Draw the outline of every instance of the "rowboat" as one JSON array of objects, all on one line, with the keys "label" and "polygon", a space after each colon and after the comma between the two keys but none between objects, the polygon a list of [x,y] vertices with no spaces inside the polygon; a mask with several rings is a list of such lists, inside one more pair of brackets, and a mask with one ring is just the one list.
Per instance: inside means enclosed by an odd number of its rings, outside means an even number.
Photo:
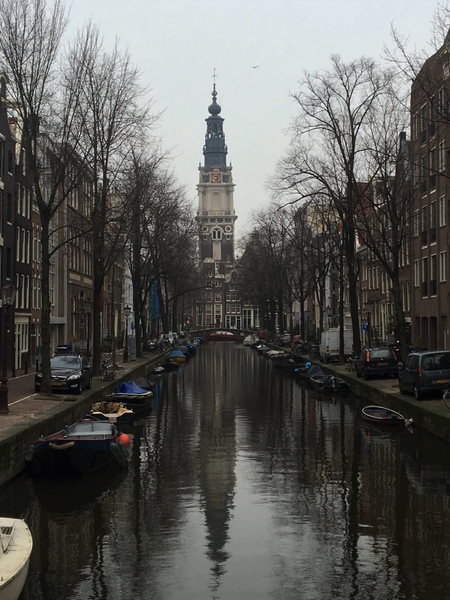
[{"label": "rowboat", "polygon": [[374,405],[370,405],[362,408],[362,418],[367,422],[374,424],[385,426],[403,427],[403,426],[412,424],[412,419],[407,419],[399,413],[389,408]]},{"label": "rowboat", "polygon": [[128,465],[128,453],[126,447],[130,441],[127,435],[119,432],[114,424],[108,421],[102,421],[95,419],[84,419],[36,441],[25,459],[34,470],[43,474],[60,476],[91,473],[114,463],[123,468]]},{"label": "rowboat", "polygon": [[24,521],[20,519],[0,517],[0,539],[1,543],[0,552],[0,600],[18,600],[24,587],[28,571],[31,552],[33,545],[32,535],[28,527]]},{"label": "rowboat", "polygon": [[227,331],[217,331],[209,334],[207,339],[209,340],[207,341],[237,341],[237,338],[235,334],[231,332]]}]

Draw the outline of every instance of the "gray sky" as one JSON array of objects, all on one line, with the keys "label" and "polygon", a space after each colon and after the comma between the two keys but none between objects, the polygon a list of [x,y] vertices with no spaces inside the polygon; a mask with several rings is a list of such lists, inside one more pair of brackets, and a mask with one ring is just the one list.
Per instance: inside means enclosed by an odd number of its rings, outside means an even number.
[{"label": "gray sky", "polygon": [[364,56],[381,57],[383,42],[392,45],[390,34],[392,24],[410,39],[411,47],[426,48],[431,32],[431,19],[438,3],[434,0],[113,0],[71,0],[71,29],[80,26],[90,19],[101,27],[106,45],[111,45],[117,35],[122,49],[128,49],[135,63],[142,70],[142,84],[151,88],[156,111],[164,110],[158,132],[166,149],[173,149],[173,170],[179,182],[186,186],[188,196],[197,208],[198,163],[203,159],[202,150],[213,82],[212,75],[216,67],[216,84],[228,149],[228,160],[233,166],[238,238],[248,228],[251,212],[268,204],[269,198],[265,185],[288,145],[287,129],[295,112],[295,106],[288,94],[297,90],[303,72],[330,68],[330,54],[340,54],[346,62]]}]

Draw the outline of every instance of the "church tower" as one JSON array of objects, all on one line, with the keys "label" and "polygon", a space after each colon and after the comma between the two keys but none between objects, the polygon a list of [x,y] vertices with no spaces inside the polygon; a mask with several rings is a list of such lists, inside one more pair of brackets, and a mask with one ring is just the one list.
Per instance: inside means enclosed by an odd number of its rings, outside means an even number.
[{"label": "church tower", "polygon": [[235,225],[236,217],[234,209],[234,188],[231,165],[227,166],[227,149],[223,127],[224,119],[220,116],[221,108],[217,101],[216,85],[214,81],[212,96],[213,100],[208,109],[210,116],[205,119],[207,125],[204,146],[203,145],[204,166],[199,165],[199,176],[198,193],[199,205],[197,218],[200,228],[200,252],[201,260],[212,259],[215,271],[223,272],[225,264],[234,264]]},{"label": "church tower", "polygon": [[227,165],[227,149],[223,127],[224,119],[220,116],[221,108],[217,101],[216,84],[214,80],[212,95],[212,102],[208,108],[209,115],[206,119],[206,129],[205,142],[203,147],[204,165],[199,164],[198,203],[198,212],[196,218],[199,228],[199,250],[205,286],[196,299],[196,324],[215,327],[240,328],[241,322],[241,313],[240,298],[237,292],[234,249],[235,245],[235,225],[236,217],[234,207],[234,188],[231,165]]}]

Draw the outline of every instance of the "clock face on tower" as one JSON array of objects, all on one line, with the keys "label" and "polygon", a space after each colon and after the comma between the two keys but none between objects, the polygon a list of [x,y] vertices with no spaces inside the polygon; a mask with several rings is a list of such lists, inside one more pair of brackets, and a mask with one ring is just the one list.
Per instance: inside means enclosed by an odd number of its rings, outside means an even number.
[{"label": "clock face on tower", "polygon": [[212,173],[211,176],[211,183],[220,183],[221,181],[221,174],[217,173]]}]

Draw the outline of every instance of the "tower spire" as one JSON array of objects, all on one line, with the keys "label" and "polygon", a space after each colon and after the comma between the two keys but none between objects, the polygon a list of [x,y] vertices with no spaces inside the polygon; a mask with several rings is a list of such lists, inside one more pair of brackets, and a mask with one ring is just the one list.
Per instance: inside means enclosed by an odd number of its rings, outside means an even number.
[{"label": "tower spire", "polygon": [[213,81],[212,102],[207,109],[210,115],[206,120],[207,126],[203,151],[205,162],[205,170],[210,171],[213,167],[218,168],[222,171],[226,171],[227,167],[226,163],[227,147],[225,143],[225,136],[223,130],[223,118],[219,116],[221,111],[221,107],[217,102],[216,79],[216,70],[214,67],[213,76]]}]

